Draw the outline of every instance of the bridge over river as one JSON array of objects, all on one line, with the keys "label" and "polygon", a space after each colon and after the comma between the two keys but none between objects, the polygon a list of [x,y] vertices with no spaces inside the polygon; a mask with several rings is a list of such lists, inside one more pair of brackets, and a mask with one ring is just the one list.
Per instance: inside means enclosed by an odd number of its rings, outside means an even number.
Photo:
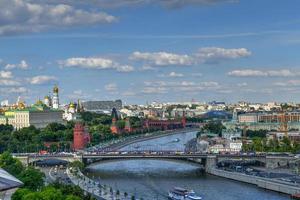
[{"label": "bridge over river", "polygon": [[184,160],[201,164],[208,171],[212,168],[216,167],[217,163],[224,161],[257,161],[261,163],[267,168],[275,168],[280,167],[287,166],[293,161],[297,160],[294,156],[282,155],[272,155],[262,154],[258,155],[252,154],[234,154],[232,155],[212,154],[196,152],[189,152],[167,151],[103,151],[99,152],[70,153],[44,154],[29,153],[25,154],[13,154],[14,157],[18,159],[23,163],[28,165],[36,162],[42,160],[56,159],[71,162],[76,160],[81,161],[86,164],[89,164],[106,160],[133,159],[163,159]]}]

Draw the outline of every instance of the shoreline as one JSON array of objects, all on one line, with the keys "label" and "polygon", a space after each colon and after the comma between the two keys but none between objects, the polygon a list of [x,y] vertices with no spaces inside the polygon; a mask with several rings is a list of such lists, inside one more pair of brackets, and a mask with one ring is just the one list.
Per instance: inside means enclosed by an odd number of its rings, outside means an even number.
[{"label": "shoreline", "polygon": [[289,185],[285,182],[280,181],[278,180],[274,180],[267,178],[258,177],[244,174],[236,172],[231,172],[223,170],[216,169],[212,169],[209,171],[205,173],[207,173],[211,175],[227,179],[234,180],[239,182],[246,183],[257,186],[259,188],[272,191],[289,195],[294,195],[292,194],[300,193],[300,187],[298,187],[292,184]]},{"label": "shoreline", "polygon": [[184,128],[186,129],[173,130],[169,132],[165,133],[163,132],[160,134],[155,135],[155,134],[144,137],[132,139],[132,140],[125,141],[118,144],[114,144],[107,148],[112,148],[112,150],[117,150],[121,148],[125,147],[134,143],[141,142],[154,139],[161,138],[168,136],[173,135],[184,133],[196,131],[199,129],[195,128]]}]

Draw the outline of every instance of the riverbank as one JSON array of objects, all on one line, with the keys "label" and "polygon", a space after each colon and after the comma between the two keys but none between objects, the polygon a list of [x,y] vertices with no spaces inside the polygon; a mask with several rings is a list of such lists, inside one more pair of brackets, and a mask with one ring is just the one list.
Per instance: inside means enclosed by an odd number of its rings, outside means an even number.
[{"label": "riverbank", "polygon": [[136,138],[131,140],[124,141],[124,142],[113,145],[108,148],[111,148],[113,150],[117,150],[129,145],[139,142],[141,142],[158,138],[163,137],[169,136],[172,135],[184,133],[196,131],[199,129],[195,128],[186,128],[184,129],[174,130],[162,131],[161,130],[159,134],[147,135],[145,135],[140,138]]},{"label": "riverbank", "polygon": [[116,139],[103,143],[87,148],[87,151],[91,150],[92,151],[99,150],[99,151],[108,149],[111,151],[117,150],[124,147],[134,143],[139,142],[145,141],[158,138],[167,136],[172,135],[189,132],[196,131],[199,129],[197,128],[183,128],[185,129],[169,130],[163,131],[159,131],[142,134],[124,137],[125,138]]},{"label": "riverbank", "polygon": [[70,179],[71,181],[74,185],[78,185],[81,189],[89,193],[94,197],[99,200],[130,200],[134,198],[136,200],[140,200],[140,199],[133,195],[128,194],[127,192],[123,192],[118,190],[115,190],[111,187],[109,187],[105,185],[103,185],[98,181],[91,179],[83,174],[79,169],[73,170],[71,168],[67,168],[66,171],[67,175]]},{"label": "riverbank", "polygon": [[264,178],[255,176],[248,175],[236,172],[231,172],[223,170],[215,169],[210,169],[210,171],[208,171],[209,174],[214,175],[220,177],[229,179],[255,185],[260,188],[290,195],[293,194],[300,193],[300,187],[299,187],[292,183],[289,184],[289,183],[277,180],[273,180],[268,178]]}]

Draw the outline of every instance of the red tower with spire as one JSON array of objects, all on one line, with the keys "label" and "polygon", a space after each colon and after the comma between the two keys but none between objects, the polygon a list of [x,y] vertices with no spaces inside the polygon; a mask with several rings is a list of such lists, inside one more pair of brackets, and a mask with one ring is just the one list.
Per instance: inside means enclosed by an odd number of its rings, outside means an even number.
[{"label": "red tower with spire", "polygon": [[81,150],[85,148],[86,146],[90,141],[90,136],[87,130],[81,122],[76,122],[75,126],[73,130],[73,149],[76,150]]},{"label": "red tower with spire", "polygon": [[114,134],[118,134],[119,132],[119,130],[116,123],[118,119],[118,115],[116,110],[117,109],[113,108],[112,113],[112,124],[110,128],[112,133]]}]

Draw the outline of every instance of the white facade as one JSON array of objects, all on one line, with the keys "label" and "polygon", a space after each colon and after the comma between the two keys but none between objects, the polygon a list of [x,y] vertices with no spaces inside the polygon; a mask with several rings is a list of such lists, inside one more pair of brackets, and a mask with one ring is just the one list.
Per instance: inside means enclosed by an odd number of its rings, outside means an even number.
[{"label": "white facade", "polygon": [[53,109],[58,109],[59,107],[59,98],[58,93],[53,93],[53,100],[52,98],[53,104]]}]

